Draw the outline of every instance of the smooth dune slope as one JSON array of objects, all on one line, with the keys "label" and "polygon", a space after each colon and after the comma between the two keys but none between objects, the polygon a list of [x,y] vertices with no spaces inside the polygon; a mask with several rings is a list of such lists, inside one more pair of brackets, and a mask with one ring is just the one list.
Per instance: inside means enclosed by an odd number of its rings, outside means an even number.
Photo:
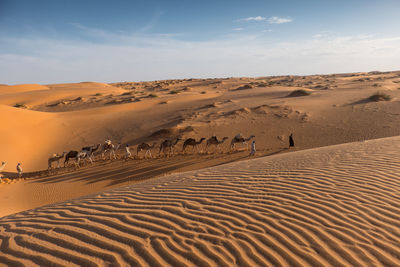
[{"label": "smooth dune slope", "polygon": [[216,167],[168,176],[78,199],[15,214],[0,219],[0,262],[5,265],[20,266],[98,266],[208,266],[400,266],[400,165],[398,153],[400,146],[400,136],[382,139],[318,148],[228,164]]}]

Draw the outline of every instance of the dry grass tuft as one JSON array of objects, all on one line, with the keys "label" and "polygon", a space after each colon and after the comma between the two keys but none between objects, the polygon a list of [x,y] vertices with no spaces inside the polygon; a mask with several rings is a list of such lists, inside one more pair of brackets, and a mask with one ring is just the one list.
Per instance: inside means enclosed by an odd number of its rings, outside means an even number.
[{"label": "dry grass tuft", "polygon": [[303,89],[298,89],[300,90],[295,90],[291,92],[288,96],[289,97],[295,97],[306,96],[311,95],[311,92],[309,91],[307,91]]},{"label": "dry grass tuft", "polygon": [[389,101],[393,98],[391,96],[382,92],[376,92],[376,93],[372,95],[368,98],[369,100],[377,102],[382,101]]}]

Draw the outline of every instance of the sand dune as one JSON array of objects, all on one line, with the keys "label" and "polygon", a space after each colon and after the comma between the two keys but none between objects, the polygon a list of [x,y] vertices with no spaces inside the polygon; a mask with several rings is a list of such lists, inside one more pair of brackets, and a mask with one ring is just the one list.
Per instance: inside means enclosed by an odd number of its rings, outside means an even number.
[{"label": "sand dune", "polygon": [[0,262],[6,265],[53,266],[107,266],[273,266],[400,266],[400,195],[398,151],[400,147],[400,136],[382,139],[313,149],[251,160],[149,180],[141,183],[104,192],[99,194],[39,208],[0,218]]},{"label": "sand dune", "polygon": [[0,94],[11,94],[24,92],[35,91],[45,90],[49,90],[49,87],[43,85],[35,84],[21,84],[19,85],[0,85]]}]

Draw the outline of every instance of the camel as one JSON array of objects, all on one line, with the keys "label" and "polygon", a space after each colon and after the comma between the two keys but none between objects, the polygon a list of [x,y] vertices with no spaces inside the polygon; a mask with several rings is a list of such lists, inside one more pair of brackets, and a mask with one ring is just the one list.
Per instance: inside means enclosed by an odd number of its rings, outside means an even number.
[{"label": "camel", "polygon": [[79,165],[81,153],[77,151],[72,150],[68,152],[65,157],[64,163],[64,167],[66,167],[66,165],[69,161],[69,159],[74,158],[75,158],[75,165],[79,167]]},{"label": "camel", "polygon": [[173,154],[173,149],[176,144],[182,139],[178,137],[175,141],[174,143],[174,141],[169,139],[170,140],[166,140],[161,143],[159,153],[159,157],[161,153],[162,150],[165,156],[165,153],[166,155],[165,151],[168,147],[170,151],[170,154]]},{"label": "camel", "polygon": [[231,144],[231,149],[234,149],[235,148],[235,144],[238,143],[242,143],[243,145],[246,144],[246,150],[248,150],[248,144],[247,142],[251,140],[251,139],[255,137],[256,136],[252,135],[248,138],[245,138],[243,137],[239,134],[237,135],[232,139]]},{"label": "camel", "polygon": [[220,145],[222,145],[225,141],[226,139],[227,141],[228,137],[222,137],[224,138],[220,141],[219,142],[216,136],[213,136],[207,140],[206,146],[206,150],[207,150],[209,146],[215,145],[216,147],[215,151],[220,149]]},{"label": "camel", "polygon": [[92,164],[94,160],[93,158],[95,150],[96,152],[100,147],[101,145],[99,144],[95,147],[91,146],[85,147],[83,147],[80,153],[80,159],[84,159],[85,158],[89,159],[89,160]]},{"label": "camel", "polygon": [[150,145],[146,143],[140,143],[142,144],[138,145],[137,150],[137,158],[140,151],[141,152],[142,150],[146,151],[144,157],[145,159],[148,153],[150,154],[150,158],[152,158],[151,149],[155,148],[156,142],[154,142],[151,147]]},{"label": "camel", "polygon": [[57,162],[57,168],[60,168],[60,159],[64,158],[64,157],[66,153],[67,152],[63,152],[62,155],[54,154],[48,159],[48,169],[51,169],[52,168],[52,164],[53,162]]},{"label": "camel", "polygon": [[105,159],[105,153],[108,151],[110,151],[110,160],[112,156],[113,156],[115,160],[116,158],[115,150],[116,152],[119,148],[121,144],[120,143],[116,146],[113,144],[112,144],[111,140],[106,140],[102,147],[102,158]]},{"label": "camel", "polygon": [[192,146],[193,150],[192,148],[193,151],[195,147],[199,153],[199,150],[198,145],[202,143],[205,139],[206,138],[201,138],[197,143],[196,140],[192,138],[189,138],[185,140],[183,146],[182,152],[184,152],[187,146]]}]

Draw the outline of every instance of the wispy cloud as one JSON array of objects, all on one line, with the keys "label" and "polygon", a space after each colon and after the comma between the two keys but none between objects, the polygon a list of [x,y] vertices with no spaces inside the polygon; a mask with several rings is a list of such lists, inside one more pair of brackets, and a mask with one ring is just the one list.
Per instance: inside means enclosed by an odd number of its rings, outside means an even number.
[{"label": "wispy cloud", "polygon": [[266,20],[266,17],[258,16],[254,17],[250,17],[239,19],[239,21],[262,21]]},{"label": "wispy cloud", "polygon": [[235,28],[232,30],[237,31],[242,31],[245,29],[241,27],[237,27],[239,28]]},{"label": "wispy cloud", "polygon": [[252,76],[291,74],[307,74],[396,69],[400,60],[400,36],[390,36],[383,38],[360,36],[338,36],[286,42],[271,41],[267,35],[234,35],[207,41],[184,41],[169,35],[139,35],[131,36],[112,34],[113,41],[94,42],[32,38],[12,38],[0,37],[0,44],[12,47],[14,52],[0,52],[0,65],[7,66],[0,74],[0,83],[36,83],[75,82],[90,80],[104,82],[166,79],[171,78],[206,77]]},{"label": "wispy cloud", "polygon": [[281,17],[273,16],[268,19],[268,22],[271,24],[279,24],[288,23],[293,21],[293,19],[289,17]]}]

